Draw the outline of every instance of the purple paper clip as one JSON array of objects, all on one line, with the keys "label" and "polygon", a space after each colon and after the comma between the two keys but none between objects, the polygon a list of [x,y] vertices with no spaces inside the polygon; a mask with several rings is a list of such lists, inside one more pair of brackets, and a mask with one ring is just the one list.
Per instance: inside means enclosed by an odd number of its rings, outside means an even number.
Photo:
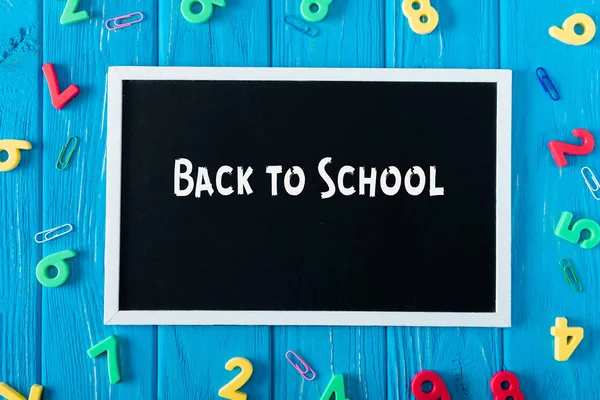
[{"label": "purple paper clip", "polygon": [[[133,13],[108,19],[105,24],[107,29],[112,31],[124,28],[141,22],[144,18],[143,12],[135,12]],[[138,15],[141,17],[139,19],[129,22],[123,23],[119,23],[120,20],[124,20],[131,17]],[[110,26],[109,22],[113,22],[112,27]]]},{"label": "purple paper clip", "polygon": [[[286,358],[298,372],[302,375],[305,380],[311,381],[316,378],[316,374],[312,368],[306,363],[304,359],[303,359],[294,352],[290,350],[285,353]],[[293,360],[289,357],[291,355],[296,358],[304,368],[304,370]],[[306,377],[311,373],[312,373],[312,377]]]}]

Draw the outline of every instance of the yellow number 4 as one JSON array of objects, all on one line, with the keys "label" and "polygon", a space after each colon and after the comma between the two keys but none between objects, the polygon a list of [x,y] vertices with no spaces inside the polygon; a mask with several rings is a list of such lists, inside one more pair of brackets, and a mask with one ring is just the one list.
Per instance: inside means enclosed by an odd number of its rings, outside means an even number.
[{"label": "yellow number 4", "polygon": [[[0,385],[0,396],[8,400],[26,400],[22,395],[5,383],[3,381]],[[34,385],[31,387],[30,394],[28,400],[41,400],[41,397],[43,389],[42,385]]]},{"label": "yellow number 4", "polygon": [[584,336],[584,329],[580,327],[568,327],[568,323],[567,318],[557,317],[555,321],[555,326],[551,327],[551,335],[555,337],[555,353],[554,358],[558,361],[567,361],[581,342]]}]

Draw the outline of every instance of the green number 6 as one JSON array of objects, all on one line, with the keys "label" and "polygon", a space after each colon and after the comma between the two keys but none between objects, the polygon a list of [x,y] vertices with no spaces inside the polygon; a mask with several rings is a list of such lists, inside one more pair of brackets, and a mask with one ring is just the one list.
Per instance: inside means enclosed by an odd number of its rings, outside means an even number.
[{"label": "green number 6", "polygon": [[554,233],[555,235],[572,243],[578,243],[582,232],[586,229],[589,233],[589,237],[581,242],[580,246],[585,249],[590,249],[596,246],[600,243],[600,225],[594,221],[589,219],[580,219],[574,223],[572,229],[568,229],[573,218],[573,214],[568,212],[563,212]]},{"label": "green number 6", "polygon": [[[317,22],[321,21],[326,17],[328,13],[328,9],[333,0],[303,0],[301,4],[301,12],[303,17],[308,21],[313,22]],[[317,9],[313,11],[316,6]]]},{"label": "green number 6", "polygon": [[[185,19],[191,23],[204,23],[208,21],[212,16],[214,11],[213,6],[214,5],[221,7],[225,7],[226,5],[225,0],[182,0],[181,7],[181,12]],[[192,12],[192,6],[196,3],[201,4],[202,10],[198,13]]]}]

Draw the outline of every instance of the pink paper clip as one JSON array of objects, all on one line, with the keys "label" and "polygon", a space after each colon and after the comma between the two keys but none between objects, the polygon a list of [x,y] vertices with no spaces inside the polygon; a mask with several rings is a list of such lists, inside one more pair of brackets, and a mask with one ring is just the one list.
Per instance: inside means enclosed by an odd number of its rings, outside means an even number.
[{"label": "pink paper clip", "polygon": [[[302,375],[305,380],[311,381],[316,378],[316,374],[312,368],[306,363],[304,359],[303,359],[294,352],[290,350],[285,353],[286,358],[298,372]],[[289,355],[296,358],[304,368],[303,370]],[[312,374],[312,377],[308,377],[309,374]]]},{"label": "pink paper clip", "polygon": [[[105,24],[107,29],[112,31],[124,28],[141,22],[144,18],[143,12],[135,12],[130,14],[108,19]],[[130,17],[138,15],[141,17],[139,19],[129,22],[123,23],[119,23],[120,20],[124,20]],[[110,26],[109,22],[113,22],[112,27]]]}]

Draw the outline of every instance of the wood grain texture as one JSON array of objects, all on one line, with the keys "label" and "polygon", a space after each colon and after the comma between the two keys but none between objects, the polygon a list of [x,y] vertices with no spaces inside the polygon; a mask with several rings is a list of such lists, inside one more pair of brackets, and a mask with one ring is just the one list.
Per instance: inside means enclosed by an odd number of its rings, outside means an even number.
[{"label": "wood grain texture", "polygon": [[[42,153],[41,109],[39,99],[41,93],[39,61],[41,57],[41,7],[36,0],[25,0],[20,2],[0,1],[0,92],[0,139],[17,139],[32,142],[32,150],[22,152],[21,162],[17,168],[8,172],[0,172],[0,335],[0,379],[22,393],[28,393],[30,386],[40,382],[40,336],[41,318],[40,312],[41,290],[35,277],[34,268],[41,254],[41,246],[34,242],[33,237],[41,226],[41,181],[40,176]],[[0,154],[1,161],[6,159]]]},{"label": "wood grain texture", "polygon": [[[273,346],[273,398],[278,399],[319,399],[334,374],[344,374],[347,397],[353,399],[385,399],[385,377],[387,361],[385,351],[385,328],[309,327],[274,327]],[[292,29],[283,22],[284,16],[289,15],[301,19],[300,0],[272,1],[273,47],[273,65],[280,67],[383,67],[384,59],[383,1],[356,2],[344,0],[333,1],[325,21],[310,25],[319,30],[319,35],[312,39]],[[317,379],[311,382],[305,381],[295,369],[285,360],[285,354],[290,348],[305,358],[317,373]]]},{"label": "wood grain texture", "polygon": [[[270,400],[271,393],[271,327],[158,327],[158,399],[219,399],[218,390],[239,373],[239,369],[232,372],[225,370],[225,364],[231,357],[247,357],[253,365],[254,373],[250,380],[240,390],[252,398]],[[229,2],[226,8],[215,7],[213,16],[207,24],[193,24],[186,21],[180,11],[181,0],[160,1],[159,12],[159,65],[178,66],[270,66],[270,47],[269,8],[267,0],[248,2]],[[248,296],[261,295],[248,290]],[[223,287],[223,296],[227,295],[228,288]]]},{"label": "wood grain texture", "polygon": [[[413,399],[409,384],[416,373],[424,369],[436,370],[444,380],[453,399],[473,399],[490,398],[489,382],[492,375],[502,368],[502,332],[496,329],[450,328],[388,328],[388,399]],[[468,0],[458,0],[450,2],[432,1],[440,16],[440,22],[435,31],[428,35],[417,35],[410,28],[401,8],[403,0],[386,0],[386,67],[399,68],[498,68],[498,1],[488,0],[475,3]],[[467,290],[472,283],[465,276],[465,287],[456,290]],[[453,263],[461,260],[450,260],[447,267],[451,268]]]},{"label": "wood grain texture", "polygon": [[[558,238],[553,233],[562,211],[573,212],[575,219],[588,218],[600,222],[600,207],[585,185],[579,169],[587,165],[599,176],[598,149],[588,156],[568,157],[568,166],[558,169],[547,147],[547,142],[554,139],[579,144],[570,132],[576,128],[586,128],[598,139],[600,128],[598,108],[599,88],[599,37],[583,47],[574,47],[562,43],[548,36],[549,26],[562,26],[563,21],[576,12],[587,13],[598,22],[597,3],[581,0],[566,3],[556,0],[548,1],[541,9],[527,2],[510,0],[501,3],[501,67],[513,69],[513,327],[505,332],[505,366],[520,375],[526,398],[558,398],[597,399],[600,387],[595,375],[600,350],[596,344],[600,323],[598,316],[598,248],[587,250]],[[553,357],[553,339],[549,329],[560,315],[569,319],[569,325],[585,327],[585,337],[568,362],[556,362]],[[585,289],[577,295],[568,287],[557,263],[563,258],[570,258]],[[536,67],[544,67],[561,93],[561,99],[554,103],[545,92],[536,77]]]},{"label": "wood grain texture", "polygon": [[[66,223],[74,224],[74,233],[42,245],[44,255],[67,249],[74,249],[79,255],[69,261],[71,276],[64,286],[52,289],[43,289],[42,314],[42,380],[45,387],[44,399],[149,399],[155,398],[155,372],[156,364],[155,327],[116,327],[103,325],[104,240],[106,147],[106,74],[109,65],[153,65],[157,61],[156,22],[156,2],[147,0],[81,1],[81,8],[90,11],[91,20],[70,26],[60,26],[59,20],[65,5],[65,1],[45,0],[44,5],[44,60],[55,64],[61,88],[73,82],[80,87],[81,93],[61,111],[51,107],[48,89],[44,88],[43,128],[44,136],[43,171],[44,213],[43,227],[51,227]],[[106,355],[91,360],[85,351],[112,333],[118,336],[122,381],[117,385],[109,385]],[[105,19],[138,10],[142,10],[147,17],[144,23],[120,31],[110,32],[104,27]],[[68,169],[61,172],[55,169],[56,158],[69,135],[80,137],[79,146]]]}]

